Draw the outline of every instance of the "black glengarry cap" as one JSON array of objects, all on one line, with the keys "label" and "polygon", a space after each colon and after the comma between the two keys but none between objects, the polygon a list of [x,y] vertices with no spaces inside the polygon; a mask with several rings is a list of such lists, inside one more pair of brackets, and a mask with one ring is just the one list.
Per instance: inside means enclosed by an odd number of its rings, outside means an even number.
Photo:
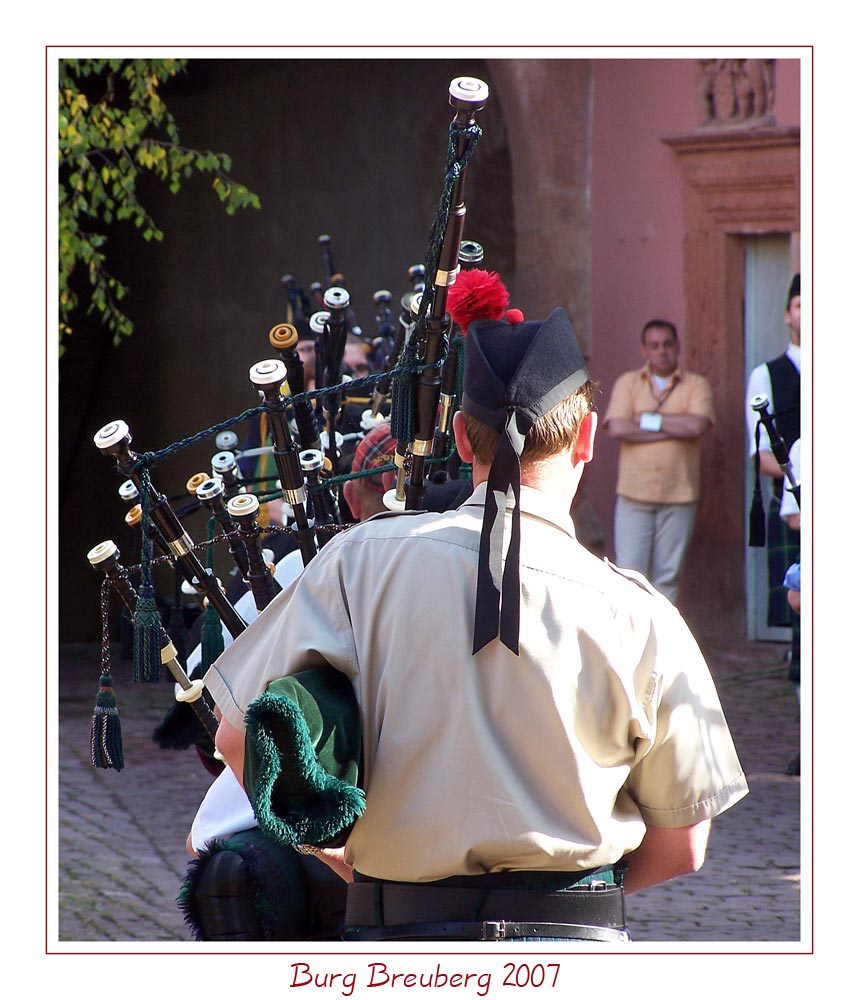
[{"label": "black glengarry cap", "polygon": [[[478,321],[470,324],[465,341],[465,363],[462,410],[494,429],[500,436],[489,474],[480,544],[473,654],[497,637],[512,651],[519,655],[520,458],[528,431],[535,421],[587,382],[590,377],[568,316],[563,309],[557,308],[545,320],[510,324],[502,320]],[[507,557],[503,560],[504,509],[511,491],[513,503],[511,536]]]},{"label": "black glengarry cap", "polygon": [[800,296],[800,274],[798,273],[793,276],[788,292],[786,304],[786,310],[790,307],[791,300],[795,297]]}]

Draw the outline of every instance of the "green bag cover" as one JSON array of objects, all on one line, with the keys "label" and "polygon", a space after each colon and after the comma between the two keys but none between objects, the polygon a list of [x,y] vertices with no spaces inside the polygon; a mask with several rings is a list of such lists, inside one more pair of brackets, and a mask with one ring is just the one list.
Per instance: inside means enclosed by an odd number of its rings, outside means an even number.
[{"label": "green bag cover", "polygon": [[289,846],[299,844],[332,847],[344,844],[353,824],[365,809],[365,797],[361,787],[361,729],[359,708],[349,678],[326,664],[275,681],[247,708],[246,723],[244,786],[250,798],[261,830],[278,842]]}]

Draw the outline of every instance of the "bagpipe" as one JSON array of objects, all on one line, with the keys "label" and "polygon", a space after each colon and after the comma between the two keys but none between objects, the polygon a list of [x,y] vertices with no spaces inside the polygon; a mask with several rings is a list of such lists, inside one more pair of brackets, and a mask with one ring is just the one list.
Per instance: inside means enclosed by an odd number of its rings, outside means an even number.
[{"label": "bagpipe", "polygon": [[[259,404],[157,451],[134,452],[130,427],[118,418],[99,428],[92,440],[125,480],[119,494],[125,503],[137,502],[125,519],[133,534],[132,554],[139,560],[124,567],[115,542],[106,539],[89,551],[90,564],[102,572],[102,668],[91,733],[92,765],[119,770],[124,766],[118,711],[110,673],[109,594],[117,592],[131,621],[134,680],[159,681],[164,665],[173,679],[178,702],[167,715],[183,714],[182,726],[167,718],[152,737],[162,746],[205,745],[207,757],[215,759],[212,707],[200,681],[186,672],[187,638],[177,639],[190,614],[202,648],[199,677],[224,648],[224,636],[235,640],[248,625],[235,606],[243,593],[251,592],[256,614],[263,613],[279,589],[274,577],[276,549],[297,550],[305,567],[335,534],[355,524],[343,500],[342,484],[364,472],[349,469],[346,458],[362,438],[386,421],[397,444],[394,461],[371,472],[396,472],[396,485],[384,499],[390,509],[422,510],[431,476],[442,482],[453,468],[460,478],[469,479],[470,468],[458,464],[449,434],[461,387],[461,343],[470,316],[490,301],[500,315],[509,298],[498,276],[481,270],[483,246],[464,239],[466,168],[482,134],[475,117],[488,100],[489,88],[482,80],[462,76],[451,81],[447,98],[455,114],[450,122],[443,190],[429,236],[425,263],[411,266],[397,318],[391,312],[392,294],[384,288],[373,294],[376,330],[368,335],[359,324],[343,275],[334,268],[331,236],[320,236],[326,282],[313,282],[307,295],[292,273],[280,279],[287,297],[286,320],[270,329],[267,343],[275,355],[253,364],[247,377],[259,396]],[[155,486],[154,467],[190,446],[212,439],[216,446],[209,471],[191,474],[183,498],[168,497]],[[225,587],[215,572],[214,552],[221,543],[229,549],[235,579]],[[369,374],[350,374],[344,360],[348,343],[359,345]],[[194,542],[186,521],[200,510],[209,514],[206,540]],[[157,592],[154,570],[164,566],[175,575],[172,599]],[[282,524],[266,519],[266,504],[279,499],[286,513]],[[300,354],[301,337],[313,347],[310,366]],[[234,427],[251,427],[243,450]],[[263,462],[274,464],[273,475],[257,475]],[[474,282],[460,282],[457,314],[457,279],[471,274]],[[193,714],[193,736],[183,729]]]},{"label": "bagpipe", "polygon": [[750,401],[750,406],[758,414],[758,422],[755,429],[756,446],[755,453],[755,473],[753,493],[749,516],[749,547],[763,547],[766,543],[766,517],[763,504],[760,473],[760,450],[759,446],[761,427],[765,430],[769,439],[772,453],[782,472],[787,483],[785,488],[792,493],[799,509],[801,489],[795,478],[787,446],[778,429],[774,415],[769,411],[770,399],[764,394],[756,394]]},{"label": "bagpipe", "polygon": [[[213,774],[224,769],[215,749],[213,709],[201,677],[231,638],[236,638],[276,596],[278,555],[296,553],[304,569],[336,534],[354,526],[342,486],[358,476],[394,473],[397,484],[382,497],[389,510],[424,510],[430,489],[457,478],[467,488],[471,470],[454,451],[451,428],[462,395],[463,345],[470,322],[480,319],[522,321],[497,273],[483,270],[484,247],[464,238],[466,169],[482,133],[475,118],[490,96],[485,82],[465,76],[452,80],[447,98],[455,113],[449,127],[443,190],[430,231],[425,261],[407,269],[408,287],[394,316],[394,296],[386,287],[374,292],[375,330],[367,334],[360,325],[343,275],[334,268],[331,235],[319,236],[326,282],[312,282],[306,294],[294,274],[283,275],[287,317],[268,331],[272,355],[251,366],[247,377],[260,396],[258,405],[156,452],[132,452],[130,428],[120,419],[104,426],[94,441],[125,479],[120,497],[135,510],[128,522],[138,563],[124,568],[112,540],[91,549],[89,562],[102,572],[102,671],[91,733],[92,764],[118,770],[124,766],[118,710],[110,672],[109,594],[119,592],[130,629],[135,680],[156,680],[163,664],[175,682],[176,701],[152,736],[162,748],[195,745]],[[337,924],[345,905],[345,884],[312,854],[320,847],[342,845],[364,807],[360,717],[350,681],[331,667],[320,666],[275,681],[248,707],[244,784],[259,827],[212,836],[189,867],[177,900],[195,937],[202,940],[288,940],[339,936]],[[213,438],[217,449],[209,470],[189,476],[184,498],[168,498],[154,487],[154,466],[189,446]],[[392,462],[362,469],[348,459],[377,431],[397,443]],[[199,664],[183,659],[182,612],[190,602],[199,630]],[[175,576],[173,603],[156,594],[153,569],[165,565]],[[214,571],[216,546],[226,545],[234,567],[225,587]],[[194,543],[185,522],[198,512],[208,512],[207,539]],[[350,369],[348,348],[358,346],[367,372]],[[265,516],[270,501],[281,501],[285,518]],[[243,447],[233,428],[247,426]]]}]

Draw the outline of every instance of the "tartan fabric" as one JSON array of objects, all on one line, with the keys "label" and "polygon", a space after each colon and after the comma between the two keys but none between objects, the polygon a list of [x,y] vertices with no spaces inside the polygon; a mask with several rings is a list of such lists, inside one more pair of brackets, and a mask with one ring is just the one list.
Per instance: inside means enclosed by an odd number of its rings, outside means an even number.
[{"label": "tartan fabric", "polygon": [[[352,472],[365,472],[372,469],[390,465],[396,450],[397,441],[392,437],[390,424],[385,422],[366,435],[360,442],[355,452],[352,467]],[[369,476],[363,479],[364,486],[381,495],[388,487],[381,476]]]},{"label": "tartan fabric", "polygon": [[210,841],[207,849],[189,863],[177,902],[196,941],[245,941],[338,940],[342,934],[346,897],[346,883],[319,859],[300,855],[291,848],[277,844],[255,828]]},{"label": "tartan fabric", "polygon": [[[453,876],[420,884],[437,887],[464,888],[482,888],[486,890],[503,889],[538,890],[549,892],[560,891],[601,882],[611,885],[622,885],[628,862],[622,859],[615,864],[579,872],[566,871],[524,870],[505,871],[476,875]],[[395,885],[413,885],[413,883],[374,879],[356,871],[353,876],[356,882],[379,882]]]},{"label": "tartan fabric", "polygon": [[[790,661],[788,677],[791,682],[798,685],[800,681],[800,658],[801,654],[800,643],[800,617],[791,607],[791,638]],[[800,562],[795,562],[789,567],[784,579],[783,585],[786,590],[801,590],[801,583]]]},{"label": "tartan fabric", "polygon": [[788,672],[788,677],[789,681],[795,684],[800,684],[801,665],[800,658],[800,617],[791,610],[791,643],[790,660]]},{"label": "tartan fabric", "polygon": [[310,920],[306,881],[298,855],[292,850],[276,844],[255,828],[224,838],[214,838],[197,859],[190,863],[177,901],[196,940],[219,941],[286,940],[306,938]]},{"label": "tartan fabric", "polygon": [[787,627],[791,625],[791,613],[783,584],[785,574],[789,566],[799,559],[800,545],[800,534],[789,528],[779,515],[779,500],[773,496],[770,502],[767,514],[767,552],[769,597],[768,602],[767,624],[771,627]]}]

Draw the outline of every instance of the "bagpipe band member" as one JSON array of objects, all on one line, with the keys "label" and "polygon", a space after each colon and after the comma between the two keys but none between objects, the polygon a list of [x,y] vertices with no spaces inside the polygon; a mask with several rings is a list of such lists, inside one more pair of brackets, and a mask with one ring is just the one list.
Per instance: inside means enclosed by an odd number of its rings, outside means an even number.
[{"label": "bagpipe band member", "polygon": [[[340,936],[345,912],[346,884],[313,854],[297,853],[259,829],[250,801],[229,766],[215,777],[197,811],[185,846],[194,860],[189,865],[180,895],[181,905],[194,936],[201,940],[284,940],[335,939]],[[344,494],[356,519],[363,520],[385,509],[381,496],[393,483],[395,472],[382,470],[391,463],[396,444],[386,420],[372,429],[359,443],[350,470],[356,477],[344,483]],[[287,586],[304,571],[300,551],[293,550],[277,563],[275,578],[282,588]],[[236,609],[250,623],[258,616],[250,591],[237,601]],[[188,670],[197,670],[203,657],[199,645],[188,657]],[[223,643],[227,648],[233,639],[224,628]]]},{"label": "bagpipe band member", "polygon": [[366,799],[343,844],[317,839],[323,856],[348,879],[346,939],[499,939],[627,940],[623,895],[697,868],[702,864],[711,820],[748,792],[709,669],[679,612],[640,577],[596,558],[577,541],[569,511],[582,474],[593,454],[597,422],[589,376],[567,314],[558,308],[544,322],[477,321],[467,332],[462,410],[453,417],[457,449],[473,467],[474,493],[455,511],[382,513],[336,537],[206,673],[205,682],[223,714],[216,743],[262,813],[255,714],[272,689],[324,665],[347,678],[361,716],[362,786]]},{"label": "bagpipe band member", "polygon": [[749,443],[749,455],[759,466],[759,473],[771,477],[772,492],[766,513],[764,538],[750,541],[750,545],[766,545],[769,589],[767,609],[767,625],[771,627],[793,627],[795,642],[798,624],[789,612],[782,584],[785,569],[797,558],[800,537],[779,518],[779,509],[785,485],[784,473],[774,456],[768,434],[760,429],[758,415],[750,404],[757,395],[764,395],[769,401],[776,428],[788,451],[801,434],[801,311],[800,274],[795,274],[790,284],[785,305],[785,322],[789,331],[789,342],[785,351],[777,357],[754,368],[750,374],[746,396],[746,415]]}]

